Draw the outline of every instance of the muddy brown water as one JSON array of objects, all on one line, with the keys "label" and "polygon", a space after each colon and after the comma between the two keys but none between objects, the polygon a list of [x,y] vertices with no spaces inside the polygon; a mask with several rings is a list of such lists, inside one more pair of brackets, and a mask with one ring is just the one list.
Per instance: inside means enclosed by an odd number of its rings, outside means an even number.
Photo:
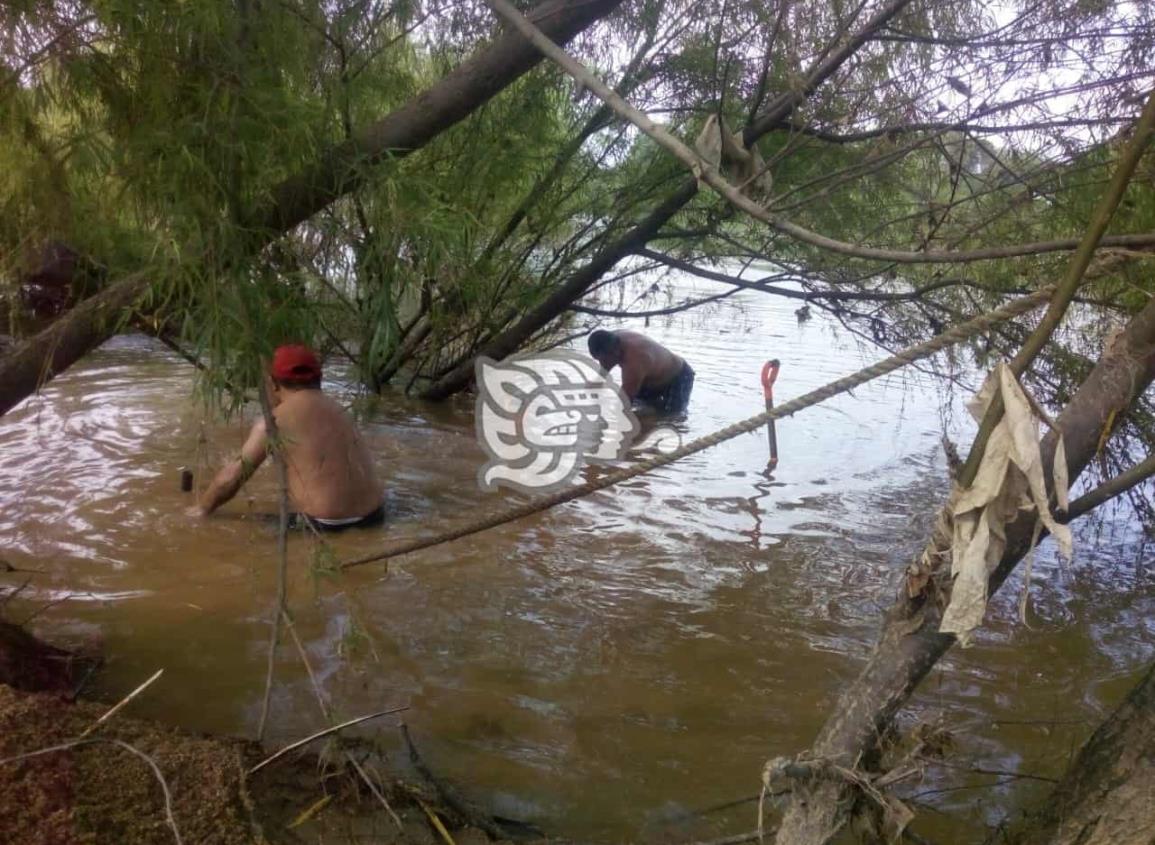
[{"label": "muddy brown water", "polygon": [[[319,682],[338,715],[350,717],[399,704],[430,767],[486,808],[572,838],[667,841],[746,830],[755,823],[752,803],[687,821],[684,813],[755,794],[764,760],[804,750],[868,651],[904,560],[919,547],[946,486],[940,434],[965,437],[971,426],[944,380],[910,370],[803,412],[778,426],[781,467],[767,480],[765,435],[750,434],[588,499],[454,543],[335,577],[314,571],[314,544],[299,534],[291,540],[291,605]],[[193,370],[142,336],[117,337],[0,422],[0,554],[15,566],[40,570],[20,598],[21,613],[41,609],[34,627],[56,641],[97,644],[109,658],[95,692],[116,699],[161,667],[165,676],[132,706],[135,713],[196,730],[251,735],[258,721],[275,569],[274,530],[257,515],[276,511],[275,474],[266,467],[220,517],[201,523],[187,516],[178,470],[194,465],[199,486],[216,463],[240,445],[248,422],[209,420],[191,396]],[[941,721],[957,731],[951,764],[1055,776],[1096,721],[1116,704],[1154,649],[1152,557],[1130,513],[1122,509],[1081,530],[1079,559],[1063,570],[1045,546],[1035,569],[1030,628],[1016,622],[1017,579],[998,598],[975,648],[954,652],[924,684],[905,720]],[[776,393],[781,402],[881,356],[820,315],[800,325],[790,302],[743,293],[699,314],[654,318],[646,331],[690,359],[698,379],[682,436],[695,437],[761,410],[758,370],[768,356],[784,361]],[[470,400],[434,406],[390,397],[356,405],[389,490],[390,524],[330,538],[337,557],[361,556],[395,537],[432,532],[503,504],[512,494],[482,494],[474,480],[481,460]],[[904,793],[926,804],[916,828],[953,842],[1041,797],[1039,782],[967,774],[958,768],[933,767]],[[323,724],[301,662],[290,645],[279,652],[270,736],[272,745],[310,733]],[[400,768],[406,765],[397,733],[390,721],[367,730]],[[338,370],[327,387],[353,399]],[[686,281],[675,298],[712,289]]]}]

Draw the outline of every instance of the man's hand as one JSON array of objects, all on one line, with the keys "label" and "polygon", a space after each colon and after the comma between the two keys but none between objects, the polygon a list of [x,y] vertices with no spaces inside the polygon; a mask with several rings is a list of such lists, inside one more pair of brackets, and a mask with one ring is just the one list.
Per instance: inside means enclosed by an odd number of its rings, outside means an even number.
[{"label": "man's hand", "polygon": [[195,519],[204,519],[208,515],[201,505],[197,504],[189,507],[185,511],[186,515]]}]

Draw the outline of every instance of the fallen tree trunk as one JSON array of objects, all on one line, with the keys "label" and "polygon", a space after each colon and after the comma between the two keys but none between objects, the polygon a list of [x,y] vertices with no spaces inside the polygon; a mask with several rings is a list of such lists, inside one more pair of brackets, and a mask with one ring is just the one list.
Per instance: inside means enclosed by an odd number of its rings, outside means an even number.
[{"label": "fallen tree trunk", "polygon": [[[455,125],[541,61],[542,55],[518,33],[505,33],[417,97],[322,155],[317,164],[281,183],[272,190],[270,204],[239,222],[252,235],[249,247],[253,252],[364,183],[371,166],[384,160],[402,157],[421,148],[437,135]],[[148,288],[143,277],[133,276],[115,282],[0,360],[0,416],[37,390],[39,386],[109,338],[127,319],[133,306]],[[529,14],[539,27],[563,43],[619,6],[623,0],[586,0],[580,3],[552,0],[537,7]]]},{"label": "fallen tree trunk", "polygon": [[1024,834],[1021,845],[1149,845],[1155,841],[1155,669],[1153,665],[1116,711],[1111,714],[1089,738],[1048,800],[1044,809]]},{"label": "fallen tree trunk", "polygon": [[[245,225],[272,235],[287,231],[363,183],[369,167],[387,158],[398,158],[418,149],[442,132],[458,123],[540,62],[542,56],[522,35],[510,30],[425,91],[383,119],[356,133],[352,139],[329,150],[314,166],[282,182],[273,192],[270,206],[252,216]],[[585,0],[579,3],[555,0],[535,7],[529,15],[554,38],[565,42],[618,7],[623,0]]]},{"label": "fallen tree trunk", "polygon": [[410,360],[414,353],[432,332],[433,328],[433,321],[427,315],[422,317],[409,334],[400,344],[380,371],[374,374],[373,389],[379,392],[385,385],[389,383],[403,365]]},{"label": "fallen tree trunk", "polygon": [[[472,380],[474,362],[479,355],[499,360],[516,351],[535,334],[560,315],[616,264],[645,247],[658,233],[660,229],[693,199],[698,189],[697,180],[689,176],[642,220],[622,235],[605,246],[583,267],[571,275],[534,308],[519,318],[516,312],[509,312],[501,323],[515,322],[420,393],[423,399],[440,400],[466,388]],[[761,137],[776,129],[788,128],[791,115],[820,85],[828,79],[874,35],[908,5],[911,0],[891,0],[852,36],[847,37],[810,71],[804,84],[781,95],[764,110],[743,132],[743,143],[747,149]]]},{"label": "fallen tree trunk", "polygon": [[[807,756],[852,769],[876,749],[878,739],[927,673],[956,640],[953,635],[938,633],[943,611],[934,594],[948,588],[949,567],[939,567],[938,583],[912,597],[905,588],[887,614],[881,636],[861,673],[840,698],[833,715],[823,727]],[[1110,344],[1057,420],[1064,437],[1069,476],[1074,481],[1094,457],[1103,431],[1138,398],[1155,379],[1155,303],[1153,299]],[[783,845],[828,843],[851,817],[856,787],[842,779],[818,778],[797,782],[775,841]],[[996,592],[1030,547],[1036,521],[1034,513],[1026,512],[1007,527],[1007,550],[989,580],[989,594]],[[1043,438],[1041,450],[1043,466],[1052,466],[1058,439],[1053,432]]]},{"label": "fallen tree trunk", "polygon": [[0,360],[0,415],[6,413],[45,383],[113,335],[128,321],[133,307],[149,288],[145,275],[139,274],[122,279],[74,308],[48,327],[11,351]]}]

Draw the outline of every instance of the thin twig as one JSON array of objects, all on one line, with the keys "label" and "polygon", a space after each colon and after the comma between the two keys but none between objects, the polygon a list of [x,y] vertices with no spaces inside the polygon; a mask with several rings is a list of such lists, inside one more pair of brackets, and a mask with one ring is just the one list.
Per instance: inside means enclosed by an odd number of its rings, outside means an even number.
[{"label": "thin twig", "polygon": [[940,766],[970,773],[1018,779],[1035,780],[1044,782],[1057,783],[1059,779],[1050,777],[1013,771],[957,764],[920,755],[920,758],[929,764]]},{"label": "thin twig", "polygon": [[0,607],[6,606],[9,603],[28,587],[32,580],[30,576],[21,584],[19,586],[12,589],[5,595],[2,603],[0,603]]},{"label": "thin twig", "polygon": [[0,558],[0,573],[21,573],[44,574],[45,570],[39,569],[30,569],[14,566],[6,560]]},{"label": "thin twig", "polygon": [[[1014,257],[1081,248],[1080,240],[1067,239],[966,251],[927,251],[915,252],[871,247],[839,241],[811,231],[770,212],[749,198],[692,150],[610,89],[584,66],[555,44],[506,0],[485,0],[492,10],[512,25],[546,56],[613,109],[686,165],[696,176],[735,207],[776,230],[806,244],[841,255],[899,263],[954,263]],[[1155,242],[1155,232],[1136,236],[1122,236],[1123,243],[1135,245]],[[1142,118],[1135,137],[1144,136]],[[1110,242],[1115,244],[1120,238],[1111,238]]]},{"label": "thin twig", "polygon": [[902,831],[902,837],[916,845],[934,845],[933,841],[913,832],[908,828],[904,828]]},{"label": "thin twig", "polygon": [[[323,716],[331,722],[331,713],[301,640],[296,630],[295,625],[290,615],[285,611],[283,615],[286,626],[297,648],[308,675]],[[384,807],[399,829],[403,829],[403,825],[400,819],[394,811],[386,798],[355,758],[351,752],[345,751],[345,757],[366,784],[372,793]]]},{"label": "thin twig", "polygon": [[927,790],[916,793],[909,798],[913,799],[918,799],[926,796],[942,794],[953,792],[990,788],[1005,785],[1019,778],[1005,778],[989,783],[958,786]]},{"label": "thin twig", "polygon": [[161,770],[152,757],[128,743],[118,739],[102,738],[91,738],[89,739],[79,739],[35,751],[0,759],[0,765],[19,761],[46,754],[70,749],[79,746],[101,743],[108,743],[116,745],[144,760],[151,768],[162,789],[165,802],[166,821],[172,831],[177,845],[184,845],[173,813],[171,792]]},{"label": "thin twig", "polygon": [[24,627],[48,610],[72,598],[75,594],[69,593],[49,601],[33,611],[25,618],[18,623],[22,627]]},{"label": "thin twig", "polygon": [[672,823],[677,824],[697,818],[731,809],[747,804],[758,802],[762,796],[761,792],[747,797],[730,800],[698,809],[693,809],[678,813],[668,822],[662,824]]},{"label": "thin twig", "polygon": [[[1062,320],[1086,272],[1133,175],[1146,146],[1155,133],[1155,91],[1151,91],[1132,136],[1120,156],[1108,187],[1097,205],[1077,250],[1071,258],[1065,276],[1056,288],[1056,293],[1038,326],[1028,337],[1010,363],[1010,368],[1015,377],[1021,377],[1041,352]],[[990,436],[1003,417],[1004,409],[1001,396],[997,393],[983,417],[966,462],[959,476],[959,485],[964,489],[974,482]]]},{"label": "thin twig", "polygon": [[269,712],[275,666],[275,658],[280,632],[280,623],[286,609],[287,579],[288,484],[286,461],[275,419],[266,390],[262,389],[259,393],[267,433],[277,468],[281,495],[278,534],[278,555],[279,559],[277,593],[268,651],[265,687],[257,736],[258,743],[263,738]]},{"label": "thin twig", "polygon": [[80,659],[87,664],[83,675],[73,688],[64,696],[64,700],[70,703],[74,703],[79,697],[87,686],[97,670],[102,664],[98,658],[82,658]]},{"label": "thin twig", "polygon": [[343,729],[373,719],[388,715],[406,711],[410,707],[404,706],[362,716],[324,729],[300,740],[296,741],[276,752],[272,755],[251,768],[246,774],[250,776],[286,754],[311,742],[316,739],[338,732]]},{"label": "thin twig", "polygon": [[106,712],[81,734],[79,738],[83,739],[88,736],[102,724],[108,720],[139,695],[163,674],[163,668],[156,671],[153,675],[131,692],[118,703]]},{"label": "thin twig", "polygon": [[[136,326],[150,336],[157,340],[207,377],[216,373],[198,357],[184,348],[173,336],[168,330],[161,326],[153,326],[148,320],[141,318],[134,322]],[[229,391],[239,396],[246,397],[246,391],[227,378],[221,377],[221,384]]]},{"label": "thin twig", "polygon": [[286,609],[281,609],[285,625],[293,640],[304,665],[318,703],[323,715],[327,720],[331,720],[331,713],[318,681],[303,645],[300,639],[291,616]]},{"label": "thin twig", "polygon": [[352,753],[347,752],[346,755],[348,760],[366,784],[372,793],[382,805],[400,830],[404,829],[403,823],[393,809],[384,795],[369,775],[358,761],[353,757]]},{"label": "thin twig", "polygon": [[410,761],[418,773],[433,789],[444,805],[457,813],[471,824],[483,831],[495,841],[505,838],[505,833],[491,817],[474,808],[448,784],[443,782],[433,774],[418,752],[413,742],[406,724],[402,723],[399,727],[409,751]]},{"label": "thin twig", "polygon": [[436,813],[419,797],[415,797],[415,799],[423,811],[425,812],[434,828],[442,838],[446,845],[456,845],[454,840]]}]

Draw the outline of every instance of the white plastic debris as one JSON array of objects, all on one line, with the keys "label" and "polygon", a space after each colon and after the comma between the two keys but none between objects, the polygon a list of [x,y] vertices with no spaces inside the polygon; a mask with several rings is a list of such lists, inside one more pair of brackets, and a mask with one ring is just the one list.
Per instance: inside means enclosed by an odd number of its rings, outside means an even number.
[{"label": "white plastic debris", "polygon": [[703,159],[736,183],[745,195],[764,201],[769,199],[773,184],[773,179],[756,145],[748,149],[744,147],[741,133],[732,134],[724,119],[716,115],[709,115],[695,143],[696,150]]},{"label": "white plastic debris", "polygon": [[[1040,451],[1038,415],[1008,365],[1001,361],[967,409],[980,422],[996,395],[1001,395],[1005,414],[991,435],[973,484],[957,496],[952,512],[952,593],[940,626],[942,633],[955,633],[963,647],[969,645],[973,630],[981,624],[986,610],[988,579],[1003,555],[1006,544],[1005,526],[1022,510],[1035,509],[1044,527],[1056,538],[1062,558],[1069,560],[1074,549],[1070,528],[1054,521],[1049,507]],[[1064,509],[1068,506],[1068,483],[1065,451],[1060,431],[1052,473],[1057,504]]]}]

